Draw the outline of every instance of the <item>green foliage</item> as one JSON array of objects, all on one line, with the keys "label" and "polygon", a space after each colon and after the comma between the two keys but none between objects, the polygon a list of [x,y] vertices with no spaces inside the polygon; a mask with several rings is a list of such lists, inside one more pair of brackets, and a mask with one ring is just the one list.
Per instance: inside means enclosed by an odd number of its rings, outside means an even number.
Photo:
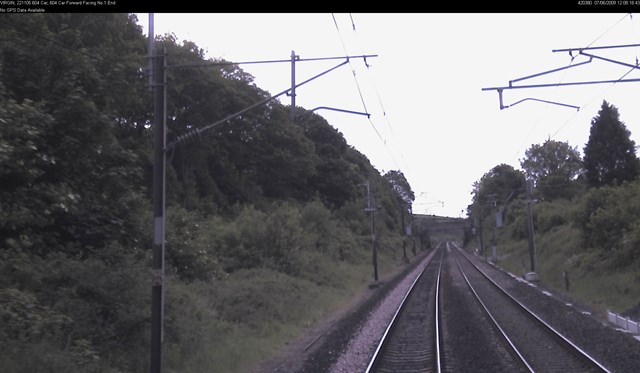
[{"label": "green foliage", "polygon": [[402,202],[408,205],[407,209],[411,211],[410,207],[411,203],[415,200],[415,195],[410,186],[404,175],[401,171],[391,170],[384,174],[385,179],[387,179],[392,186],[393,190],[397,193]]},{"label": "green foliage", "polygon": [[344,223],[337,219],[320,201],[316,200],[303,206],[301,210],[301,226],[305,233],[308,247],[309,250],[333,261],[349,261],[354,255],[354,251],[358,250],[356,239],[353,233],[348,228],[344,227]]},{"label": "green foliage", "polygon": [[[42,339],[55,339],[71,322],[70,318],[56,312],[49,307],[39,303],[35,295],[15,288],[5,288],[0,290],[0,321],[2,324],[1,341],[5,343],[9,341],[13,341],[18,344],[23,344],[28,341],[38,341]],[[9,349],[10,345],[6,344],[2,350]]]},{"label": "green foliage", "polygon": [[296,301],[296,298],[318,296],[318,289],[314,289],[307,284],[305,285],[280,272],[267,269],[256,269],[252,270],[238,270],[229,280],[229,286],[221,286],[219,296],[226,301],[218,306],[221,318],[232,323],[240,323],[245,324],[257,332],[273,323],[283,323],[288,319],[299,319],[304,318],[305,309],[300,306],[301,302]]},{"label": "green foliage", "polygon": [[[97,69],[85,54],[50,49],[50,44],[22,39],[36,37],[31,33],[24,33],[17,39],[5,40],[2,68],[3,76],[24,76],[27,63],[21,64],[22,59],[39,60],[42,53],[53,52],[45,59],[41,79],[27,79],[28,83],[5,80],[6,97],[1,97],[3,126],[0,140],[2,168],[1,178],[7,181],[2,203],[7,206],[6,212],[25,219],[1,225],[7,235],[15,237],[18,232],[29,234],[35,249],[42,250],[53,245],[74,241],[86,246],[98,247],[106,241],[117,239],[123,243],[136,236],[126,236],[129,212],[139,201],[136,194],[140,170],[136,164],[136,155],[122,148],[110,128],[110,119],[105,115],[104,96],[95,91],[102,81],[98,80]],[[93,16],[81,18],[76,15],[51,15],[48,21],[52,21],[51,28],[60,27],[65,30],[52,36],[72,45],[80,34],[67,28],[72,24],[81,27],[86,23],[106,21],[117,16]],[[11,29],[4,29],[5,34],[31,26],[36,17],[11,18]],[[42,33],[54,32],[42,24],[37,24]],[[29,211],[41,215],[37,217],[27,215]],[[38,45],[27,50],[23,45]],[[53,73],[62,68],[66,74]]]},{"label": "green foliage", "polygon": [[[352,233],[342,226],[319,201],[299,206],[288,203],[274,203],[269,211],[263,212],[246,205],[235,218],[226,220],[214,219],[203,224],[204,233],[198,242],[190,242],[184,245],[186,250],[190,247],[194,250],[204,250],[216,256],[225,272],[231,273],[240,269],[267,268],[303,278],[321,278],[327,276],[315,277],[322,273],[326,273],[325,269],[315,267],[331,267],[330,263],[352,259],[359,248]],[[202,268],[213,268],[210,264]]]},{"label": "green foliage", "polygon": [[215,354],[216,350],[222,349],[226,344],[227,338],[237,332],[237,326],[222,319],[216,309],[218,301],[223,304],[224,300],[212,295],[212,289],[220,288],[220,283],[194,281],[187,283],[182,282],[178,279],[170,276],[168,280],[171,285],[167,288],[165,302],[165,361],[166,369],[171,372],[211,370],[222,358],[219,354]]},{"label": "green foliage", "polygon": [[571,222],[572,203],[567,200],[556,200],[556,203],[544,202],[536,203],[533,208],[534,224],[534,229],[541,234],[548,232],[555,228]]},{"label": "green foliage", "polygon": [[[54,371],[83,371],[138,370],[143,366],[136,354],[143,353],[148,304],[144,300],[148,290],[144,285],[145,272],[138,264],[138,259],[115,246],[106,249],[87,259],[67,256],[61,252],[53,253],[41,258],[18,248],[6,248],[0,258],[0,291],[2,295],[0,305],[5,333],[0,334],[0,345],[11,345],[13,353],[6,358],[29,369],[34,365],[51,366]],[[26,352],[36,354],[38,358],[34,358]],[[29,356],[30,361],[23,360],[25,356]],[[46,344],[46,349],[39,350]]]},{"label": "green foliage", "polygon": [[196,212],[192,212],[179,207],[172,207],[166,213],[166,262],[170,271],[174,271],[181,280],[188,282],[197,280],[202,281],[208,281],[221,278],[226,275],[219,262],[215,247],[215,237],[219,230],[221,219],[214,217],[205,219]]},{"label": "green foliage", "polygon": [[519,199],[509,204],[505,212],[504,223],[505,221],[505,230],[509,233],[510,238],[518,240],[528,238],[528,210],[526,201]]},{"label": "green foliage", "polygon": [[[592,121],[589,141],[584,149],[584,173],[581,172],[578,152],[565,143],[549,140],[541,145],[533,145],[520,163],[526,175],[536,181],[531,204],[534,234],[530,242],[528,228],[528,202],[524,197],[524,174],[506,165],[496,166],[473,186],[473,203],[467,210],[476,228],[476,245],[486,247],[495,229],[497,240],[497,264],[514,273],[523,274],[532,270],[530,243],[535,249],[536,271],[547,286],[566,292],[604,313],[605,309],[616,309],[623,311],[637,305],[640,283],[637,273],[640,265],[640,183],[637,179],[640,164],[635,154],[635,146],[615,107],[603,101],[602,109]],[[503,213],[505,227],[496,230],[493,214],[501,209]],[[492,201],[498,202],[490,207]]]},{"label": "green foliage", "polygon": [[269,268],[287,273],[291,273],[296,270],[293,264],[293,259],[298,251],[303,247],[303,237],[300,225],[292,224],[300,220],[299,211],[286,204],[279,206],[274,206],[273,210],[268,213],[260,211],[250,206],[244,207],[234,222],[221,232],[221,239],[222,245],[218,248],[222,261],[223,268],[228,272],[233,272],[243,268],[247,269],[260,267]]},{"label": "green foliage", "polygon": [[509,199],[515,199],[524,194],[525,188],[525,178],[523,172],[515,169],[511,166],[506,164],[502,164],[495,167],[488,172],[478,181],[474,185],[472,194],[474,205],[486,205],[494,201],[501,202]]},{"label": "green foliage", "polygon": [[[19,104],[11,100],[4,100],[0,97],[0,180],[4,192],[0,196],[0,200],[3,207],[0,211],[0,231],[5,238],[19,239],[20,235],[24,241],[30,241],[28,245],[36,244],[43,239],[32,237],[31,233],[35,233],[51,225],[53,219],[51,215],[67,207],[65,202],[71,205],[73,193],[64,194],[63,185],[53,191],[41,187],[42,177],[57,161],[47,150],[46,131],[51,127],[53,119],[43,111],[42,105],[36,105],[29,101]],[[40,198],[33,198],[34,194],[40,197],[48,196],[47,203]]]},{"label": "green foliage", "polygon": [[626,181],[634,181],[640,173],[640,162],[635,154],[636,149],[634,141],[630,139],[630,132],[622,121],[617,108],[604,101],[597,116],[592,119],[589,139],[584,149],[584,164],[587,182],[590,187],[598,187],[608,185],[618,185]]},{"label": "green foliage", "polygon": [[[535,226],[536,270],[545,283],[558,291],[565,292],[603,312],[608,309],[623,311],[637,304],[637,295],[640,291],[640,284],[637,275],[640,264],[638,233],[638,211],[640,192],[638,181],[615,187],[611,186],[590,189],[586,194],[571,201],[559,199],[552,202],[540,202],[533,205]],[[512,234],[521,230],[521,222],[509,218],[507,228],[498,235],[499,265],[519,274],[529,271],[530,257],[527,235]],[[571,288],[566,288],[564,272],[568,273]]]},{"label": "green foliage", "polygon": [[370,266],[345,266],[337,264],[336,277],[340,279],[337,287],[318,286],[312,282],[283,274],[277,271],[262,268],[238,270],[222,281],[181,283],[170,279],[172,285],[167,288],[166,309],[166,369],[171,372],[195,371],[247,372],[252,364],[286,343],[336,307],[345,305],[352,301],[352,296],[363,289],[370,278]]},{"label": "green foliage", "polygon": [[[147,42],[134,14],[53,14],[3,17],[0,26],[0,288],[0,370],[15,372],[135,372],[148,370],[152,224],[151,207],[153,152],[152,105],[147,76]],[[167,152],[165,350],[168,371],[208,371],[214,362],[219,371],[242,370],[246,348],[257,351],[252,360],[272,351],[270,340],[281,342],[345,301],[371,279],[371,217],[364,211],[370,199],[374,208],[381,274],[393,270],[400,257],[403,198],[398,198],[398,184],[411,202],[414,194],[399,170],[385,178],[324,119],[314,114],[291,123],[288,108],[274,100],[214,127],[200,137],[178,143]],[[270,97],[255,85],[252,77],[233,64],[202,69],[167,69],[167,139],[170,143]],[[156,38],[156,48],[165,50],[169,64],[206,64],[204,53],[196,44],[167,35]],[[369,182],[371,195],[366,194],[365,182]]]},{"label": "green foliage", "polygon": [[558,198],[570,198],[575,192],[575,179],[580,175],[582,168],[582,161],[579,153],[576,148],[570,147],[568,143],[551,140],[547,140],[541,145],[534,144],[525,153],[525,158],[520,161],[521,166],[527,176],[533,179],[535,183],[536,189],[543,200],[552,200]]},{"label": "green foliage", "polygon": [[371,165],[364,161],[359,153],[348,145],[341,133],[327,123],[326,119],[314,114],[302,118],[298,124],[307,138],[313,142],[317,161],[316,166],[316,173],[309,179],[309,183],[318,194],[321,201],[332,208],[340,208],[345,204],[358,198],[362,193],[362,186],[372,169]]},{"label": "green foliage", "polygon": [[476,234],[478,238],[480,246],[484,249],[486,243],[490,241],[487,232],[492,232],[496,224],[496,213],[500,214],[504,218],[511,219],[515,219],[521,223],[512,225],[511,234],[515,237],[522,237],[522,228],[521,218],[509,215],[509,205],[523,195],[525,190],[525,178],[523,172],[515,169],[509,165],[503,164],[496,166],[484,175],[480,180],[474,183],[472,192],[473,198],[473,203],[469,206],[468,213],[474,220],[474,226],[476,226]]},{"label": "green foliage", "polygon": [[583,233],[584,242],[586,246],[608,254],[608,262],[611,267],[626,266],[638,259],[638,248],[640,244],[638,226],[638,217],[640,213],[640,182],[625,183],[618,187],[606,186],[589,190],[581,200],[575,212],[576,223]]},{"label": "green foliage", "polygon": [[[76,15],[52,14],[4,18],[0,30],[0,62],[3,85],[0,91],[0,205],[0,244],[3,248],[0,260],[0,292],[2,296],[2,317],[7,333],[0,335],[0,344],[7,347],[1,366],[9,371],[40,371],[97,372],[140,370],[144,366],[138,356],[146,349],[144,339],[147,289],[139,276],[147,277],[141,264],[147,258],[138,247],[145,231],[140,225],[142,198],[137,154],[120,145],[117,123],[129,118],[139,101],[136,90],[144,87],[143,80],[135,80],[138,64],[135,60],[144,40],[139,29],[127,15]],[[91,43],[111,36],[119,55],[102,53],[104,45]],[[23,330],[23,335],[15,335],[16,327]],[[113,33],[103,32],[111,26]]]}]

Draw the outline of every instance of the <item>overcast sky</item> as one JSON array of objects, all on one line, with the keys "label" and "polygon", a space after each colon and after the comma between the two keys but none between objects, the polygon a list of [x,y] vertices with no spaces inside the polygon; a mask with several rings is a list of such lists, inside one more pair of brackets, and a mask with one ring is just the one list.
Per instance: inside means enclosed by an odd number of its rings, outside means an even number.
[{"label": "overcast sky", "polygon": [[[342,58],[296,62],[296,81],[300,83],[345,61],[342,57],[372,55],[366,59],[354,57],[348,63],[297,89],[296,105],[310,110],[320,106],[369,113],[370,117],[330,110],[315,111],[344,135],[348,143],[364,154],[381,173],[391,170],[402,170],[415,193],[414,212],[463,218],[471,201],[473,183],[498,164],[506,163],[518,169],[526,150],[549,139],[568,143],[582,153],[589,136],[590,124],[604,100],[617,107],[634,141],[640,145],[640,82],[625,82],[503,89],[503,105],[511,107],[501,110],[498,92],[487,88],[509,87],[509,81],[518,80],[513,86],[640,79],[640,71],[612,60],[635,66],[640,47],[593,49],[584,52],[613,61],[596,58],[585,64],[536,77],[527,77],[590,60],[586,57],[560,49],[640,44],[640,24],[634,15],[622,13],[497,13],[411,13],[254,13],[229,14],[211,13],[189,14],[156,13],[153,18],[155,35],[174,33],[178,39],[192,41],[205,51],[207,57],[239,62],[291,59],[292,50],[301,60],[332,57]],[[253,75],[257,86],[275,95],[291,86],[291,62],[241,65],[243,70]],[[139,22],[148,33],[148,13],[138,13]],[[281,103],[290,105],[290,97],[282,96]]]}]

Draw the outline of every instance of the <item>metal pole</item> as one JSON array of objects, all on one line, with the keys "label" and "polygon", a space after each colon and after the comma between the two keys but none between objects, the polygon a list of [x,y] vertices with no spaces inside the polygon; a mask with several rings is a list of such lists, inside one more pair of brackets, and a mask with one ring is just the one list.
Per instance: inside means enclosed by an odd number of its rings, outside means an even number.
[{"label": "metal pole", "polygon": [[[154,53],[154,47],[153,40],[149,40],[149,45],[152,70],[150,77],[150,85],[153,90],[154,110],[154,156],[153,179],[153,205],[154,225],[152,255],[152,301],[150,359],[150,373],[160,373],[162,369],[162,351],[163,341],[164,295],[165,231],[165,220],[166,162],[166,152],[167,148],[166,135],[166,68],[165,51]],[[199,134],[205,130],[212,128],[216,125],[236,117],[249,110],[270,101],[288,91],[284,91],[279,94],[264,100],[209,126],[189,133],[168,145],[171,147],[195,134]],[[292,121],[295,114],[295,82],[295,61],[299,59],[292,50],[292,86],[291,90],[292,102]],[[299,84],[303,85],[347,63],[348,60]],[[378,280],[377,269],[377,260],[375,250],[375,231],[373,231],[374,261],[374,273],[376,281]],[[153,15],[149,14],[150,39],[153,39]],[[375,221],[372,215],[372,229],[375,229]]]},{"label": "metal pole", "polygon": [[371,242],[372,252],[372,258],[374,273],[374,280],[377,284],[378,280],[377,255],[376,243],[375,220],[375,209],[372,202],[372,196],[370,190],[370,184],[368,180],[365,184],[367,188],[368,208],[365,210],[371,214],[371,230],[372,238]]},{"label": "metal pole", "polygon": [[163,287],[164,277],[165,225],[165,166],[166,156],[165,152],[166,138],[166,95],[164,51],[158,51],[154,59],[153,77],[154,113],[154,135],[155,139],[154,148],[153,194],[154,229],[152,255],[152,306],[151,329],[151,356],[150,369],[151,373],[160,373],[162,369],[162,353],[163,335],[164,291]]},{"label": "metal pole", "polygon": [[290,115],[291,121],[294,125],[295,123],[295,119],[296,97],[296,92],[295,90],[296,86],[295,81],[296,83],[295,74],[295,68],[296,56],[294,51],[292,49],[291,54],[291,111]]},{"label": "metal pole", "polygon": [[478,209],[479,210],[478,217],[479,222],[478,227],[479,238],[480,244],[480,255],[484,257],[484,249],[483,232],[482,211],[482,206],[479,206]]},{"label": "metal pole", "polygon": [[494,263],[497,263],[497,253],[496,230],[496,224],[493,224],[492,231],[492,258]]},{"label": "metal pole", "polygon": [[404,203],[400,204],[401,225],[402,249],[403,247],[403,258],[406,263],[408,260],[406,250],[406,231],[404,213]]},{"label": "metal pole", "polygon": [[148,18],[148,26],[149,30],[148,34],[149,42],[149,62],[148,66],[149,70],[149,77],[148,75],[150,88],[152,91],[154,86],[153,83],[154,83],[153,70],[154,45],[155,34],[154,36],[154,13],[149,13]]},{"label": "metal pole", "polygon": [[527,179],[527,186],[526,190],[527,194],[528,223],[528,230],[529,246],[531,266],[531,271],[534,272],[536,271],[535,256],[535,250],[534,229],[532,215],[532,184],[531,179]]},{"label": "metal pole", "polygon": [[412,207],[410,211],[411,215],[411,233],[412,249],[413,255],[416,256],[416,250],[415,237],[415,233],[413,233],[417,231],[414,220],[414,215],[412,209]]},{"label": "metal pole", "polygon": [[375,227],[375,208],[373,208],[371,214],[372,212],[372,244],[373,260],[374,276],[374,280],[377,284],[378,280],[378,276],[377,255],[376,234]]}]

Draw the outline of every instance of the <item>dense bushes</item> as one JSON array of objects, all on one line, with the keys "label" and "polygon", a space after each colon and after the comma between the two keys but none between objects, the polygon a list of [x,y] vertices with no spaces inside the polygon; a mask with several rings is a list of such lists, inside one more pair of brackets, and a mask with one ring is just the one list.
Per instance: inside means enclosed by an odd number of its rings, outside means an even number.
[{"label": "dense bushes", "polygon": [[[573,200],[557,199],[550,201],[540,201],[533,204],[534,238],[536,269],[546,285],[554,287],[559,291],[568,292],[603,312],[605,308],[622,312],[637,305],[637,298],[640,293],[640,283],[637,275],[640,265],[640,181],[635,181],[616,186],[606,186],[588,189],[584,194],[574,196]],[[507,209],[506,227],[498,231],[498,264],[516,273],[524,273],[530,270],[531,255],[526,228],[527,219],[525,201],[513,201]]]},{"label": "dense bushes", "polygon": [[[0,350],[0,370],[12,372],[139,372],[148,370],[151,304],[151,249],[154,224],[151,205],[153,158],[153,106],[146,73],[148,43],[133,14],[56,14],[1,17],[0,24]],[[169,371],[233,371],[240,368],[246,347],[264,355],[262,338],[284,339],[349,296],[349,292],[369,280],[371,229],[369,216],[363,211],[369,199],[363,184],[368,181],[381,208],[377,213],[381,268],[388,268],[401,242],[399,202],[391,184],[322,117],[312,114],[291,125],[288,108],[275,101],[221,124],[189,144],[181,143],[167,153],[166,175],[165,290],[165,362]],[[238,66],[230,64],[204,69],[167,69],[167,141],[171,141],[269,97]],[[157,37],[156,48],[165,48],[171,64],[204,64],[204,52],[190,41],[178,42],[173,34]]]},{"label": "dense bushes", "polygon": [[585,246],[607,254],[609,258],[608,262],[614,267],[628,265],[639,258],[640,244],[640,181],[629,183],[624,183],[620,186],[608,186],[590,189],[581,199],[574,214],[575,223],[581,230],[583,234],[583,242]]},{"label": "dense bushes", "polygon": [[303,278],[314,278],[323,272],[321,277],[325,277],[324,270],[313,269],[327,263],[354,260],[358,255],[357,251],[361,249],[352,232],[346,229],[320,201],[314,201],[306,204],[282,203],[274,202],[268,211],[261,211],[252,206],[244,206],[236,215],[225,218],[214,216],[205,218],[177,207],[168,211],[167,260],[171,267],[183,281],[222,279],[228,274],[243,269],[264,268]]}]

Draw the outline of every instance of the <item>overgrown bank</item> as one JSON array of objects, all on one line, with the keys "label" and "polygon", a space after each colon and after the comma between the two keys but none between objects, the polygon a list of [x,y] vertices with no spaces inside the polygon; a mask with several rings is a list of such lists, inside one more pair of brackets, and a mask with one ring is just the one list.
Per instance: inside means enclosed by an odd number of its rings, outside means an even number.
[{"label": "overgrown bank", "polygon": [[[149,43],[133,14],[53,14],[5,15],[0,21],[0,345],[0,369],[9,372],[140,372],[149,370],[153,228],[152,203],[154,108],[147,72]],[[372,229],[375,233],[380,276],[403,264],[403,243],[414,194],[400,170],[380,172],[323,118],[298,106],[295,125],[290,121],[291,109],[274,100],[234,118],[197,137],[190,134],[269,97],[239,66],[227,62],[202,69],[167,69],[167,141],[190,138],[167,152],[166,185],[165,288],[163,362],[167,371],[240,371],[344,302],[372,280]],[[156,36],[155,48],[166,51],[167,64],[198,65],[224,61],[205,58],[205,52],[191,41],[177,41],[175,35]]]},{"label": "overgrown bank", "polygon": [[[517,275],[522,275],[534,269],[545,285],[582,303],[597,311],[602,319],[606,319],[607,309],[640,321],[640,255],[638,255],[640,222],[637,210],[640,205],[640,182],[636,181],[618,186],[604,187],[592,189],[572,199],[558,199],[551,201],[537,201],[531,205],[534,234],[533,242],[528,239],[528,209],[525,201],[516,201],[504,210],[504,226],[496,228],[496,221],[490,218],[483,228],[484,242],[484,256],[493,261],[492,243],[491,239],[495,230],[496,261],[498,265]],[[480,250],[479,234],[467,243]],[[534,267],[531,263],[531,247],[534,247]]]}]

